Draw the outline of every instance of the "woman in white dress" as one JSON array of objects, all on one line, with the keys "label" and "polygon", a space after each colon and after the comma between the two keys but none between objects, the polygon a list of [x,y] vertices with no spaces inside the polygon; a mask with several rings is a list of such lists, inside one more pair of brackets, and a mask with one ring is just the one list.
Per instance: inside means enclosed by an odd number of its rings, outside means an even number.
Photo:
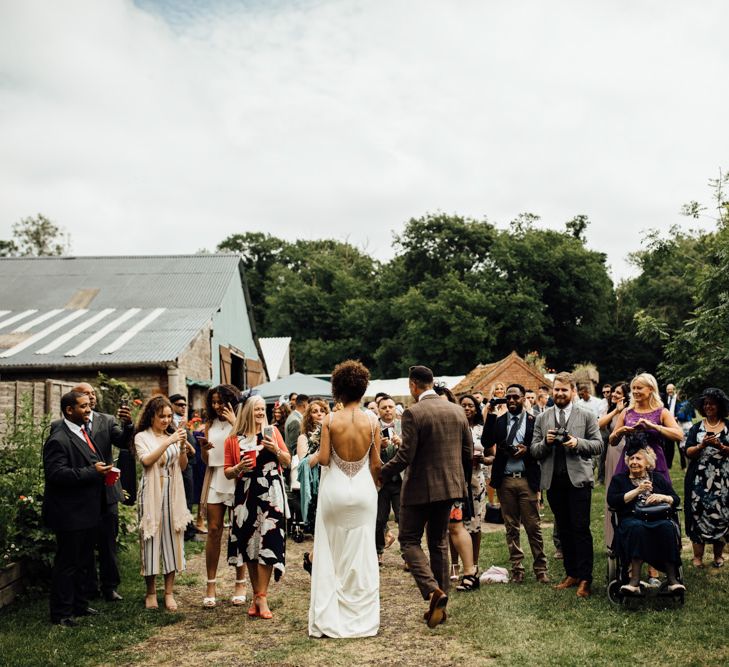
[{"label": "woman in white dress", "polygon": [[[206,543],[206,559],[207,581],[206,593],[203,599],[203,606],[207,608],[216,607],[216,578],[220,555],[225,513],[233,503],[235,488],[235,479],[229,479],[224,475],[225,442],[231,433],[236,417],[235,409],[241,391],[231,385],[220,385],[209,389],[206,398],[206,410],[205,439],[201,444],[203,460],[207,465],[200,502],[208,523],[208,531]],[[240,606],[246,603],[245,586],[245,567],[241,564],[236,570],[235,590],[231,600],[233,605]]]},{"label": "woman in white dress", "polygon": [[348,638],[374,636],[379,628],[379,571],[375,540],[375,530],[377,510],[377,491],[375,483],[380,471],[380,435],[376,418],[360,408],[360,402],[369,382],[369,372],[361,363],[349,360],[338,365],[332,373],[332,387],[335,398],[343,403],[342,409],[328,416],[323,423],[319,456],[321,471],[316,521],[309,616],[309,635],[313,637]]}]

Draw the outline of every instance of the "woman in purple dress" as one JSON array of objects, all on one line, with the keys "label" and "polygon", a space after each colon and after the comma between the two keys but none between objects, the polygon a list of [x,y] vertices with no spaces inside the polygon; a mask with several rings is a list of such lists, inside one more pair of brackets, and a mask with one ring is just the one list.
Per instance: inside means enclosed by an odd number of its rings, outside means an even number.
[{"label": "woman in purple dress", "polygon": [[[674,416],[664,407],[660,399],[657,382],[654,376],[648,373],[641,373],[634,377],[630,385],[631,399],[629,407],[618,416],[614,429],[609,438],[610,445],[614,445],[627,434],[642,430],[645,434],[646,444],[652,447],[656,455],[655,471],[661,474],[670,481],[670,477],[662,445],[664,439],[680,442],[683,438],[683,431],[676,421]],[[621,458],[613,474],[628,472],[624,458]]]}]

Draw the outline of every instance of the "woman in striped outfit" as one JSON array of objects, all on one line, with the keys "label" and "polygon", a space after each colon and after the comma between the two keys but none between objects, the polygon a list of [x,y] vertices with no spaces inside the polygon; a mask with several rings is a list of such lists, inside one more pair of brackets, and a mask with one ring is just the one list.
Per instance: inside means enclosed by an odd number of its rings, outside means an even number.
[{"label": "woman in striped outfit", "polygon": [[146,582],[145,608],[157,609],[156,577],[161,571],[164,576],[165,606],[168,611],[177,611],[177,605],[173,593],[175,573],[185,570],[184,539],[184,529],[192,519],[186,504],[182,474],[188,463],[188,447],[185,428],[174,430],[172,405],[165,396],[155,396],[149,400],[143,409],[137,425],[134,446],[136,456],[143,466],[143,470],[138,497],[138,510],[142,565],[141,572]]}]

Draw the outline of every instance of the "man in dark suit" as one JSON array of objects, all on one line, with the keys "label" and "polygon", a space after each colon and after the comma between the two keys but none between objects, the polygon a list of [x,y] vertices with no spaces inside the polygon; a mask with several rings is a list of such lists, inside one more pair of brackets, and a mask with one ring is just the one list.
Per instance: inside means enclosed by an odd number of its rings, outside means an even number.
[{"label": "man in dark suit", "polygon": [[[187,398],[181,394],[172,394],[169,398],[173,411],[173,420],[175,428],[185,428],[188,446],[187,448],[188,460],[188,465],[182,472],[187,508],[192,514],[194,488],[193,471],[195,460],[195,446],[197,442],[196,438],[187,426]],[[185,529],[184,538],[187,541],[193,540],[196,532],[193,522],[191,521]]]},{"label": "man in dark suit", "polygon": [[[120,479],[114,485],[105,487],[106,499],[105,510],[101,518],[95,541],[95,549],[88,564],[88,572],[84,582],[89,596],[93,598],[99,595],[99,589],[106,601],[118,601],[123,598],[117,591],[120,581],[117,553],[117,542],[119,526],[118,503],[124,500]],[[96,412],[97,397],[93,386],[88,383],[81,383],[72,390],[85,394],[89,398],[91,410],[89,421],[91,437],[98,450],[100,460],[108,464],[113,464],[114,456],[112,445],[124,450],[128,450],[134,434],[134,428],[128,406],[119,407],[120,425],[112,415]],[[99,573],[97,578],[95,550],[98,554]]]},{"label": "man in dark suit", "polygon": [[85,565],[93,552],[93,543],[106,500],[104,478],[113,466],[104,463],[87,429],[91,408],[87,394],[71,391],[61,397],[63,419],[58,427],[53,429],[43,448],[45,483],[43,506],[44,521],[56,534],[57,546],[52,578],[50,598],[51,622],[65,626],[76,626],[74,617],[98,613],[90,608],[84,590]]},{"label": "man in dark suit", "polygon": [[564,560],[566,578],[554,588],[563,589],[577,586],[577,596],[584,598],[591,594],[593,563],[593,542],[590,527],[590,513],[592,489],[594,485],[592,458],[601,453],[603,442],[599,431],[596,415],[572,402],[576,393],[573,377],[568,373],[559,373],[554,377],[553,388],[554,405],[537,416],[530,451],[531,455],[541,463],[541,487],[547,490],[547,495],[559,532]]},{"label": "man in dark suit", "polygon": [[525,575],[522,563],[524,554],[520,546],[520,530],[522,523],[526,531],[534,561],[533,568],[537,581],[546,585],[550,582],[547,572],[547,563],[544,550],[537,496],[540,486],[540,470],[538,462],[531,456],[528,445],[532,442],[535,418],[525,410],[525,391],[523,385],[511,384],[506,389],[507,413],[497,418],[490,403],[486,403],[487,417],[481,440],[485,450],[495,448],[495,459],[492,467],[490,485],[496,489],[506,530],[506,539],[510,557],[512,582],[523,583]]},{"label": "man in dark suit", "polygon": [[[394,456],[381,470],[381,479],[386,480],[404,471],[401,495],[399,539],[403,555],[425,600],[431,601],[424,617],[429,627],[433,628],[444,621],[449,582],[447,534],[450,511],[454,500],[461,500],[467,497],[473,457],[473,441],[465,414],[460,407],[440,398],[433,389],[433,372],[424,366],[412,366],[409,373],[409,390],[416,403],[404,411],[402,418],[402,442]],[[421,544],[424,531],[426,532],[430,562],[422,549]]]},{"label": "man in dark suit", "polygon": [[[664,406],[675,419],[679,403],[674,383],[670,383],[666,385],[666,391],[661,397]],[[675,442],[667,438],[663,438],[661,444],[663,448],[667,466],[670,471],[675,455]]]}]

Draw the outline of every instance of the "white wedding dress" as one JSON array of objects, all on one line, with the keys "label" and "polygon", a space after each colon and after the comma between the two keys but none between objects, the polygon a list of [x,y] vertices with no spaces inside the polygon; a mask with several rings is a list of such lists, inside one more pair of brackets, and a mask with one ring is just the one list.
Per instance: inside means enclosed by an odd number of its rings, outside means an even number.
[{"label": "white wedding dress", "polygon": [[380,611],[379,592],[379,570],[375,542],[375,530],[377,510],[377,492],[369,467],[369,450],[361,460],[354,462],[342,461],[332,446],[329,467],[322,466],[316,518],[309,616],[309,635],[313,637],[348,638],[374,636],[379,628]]}]

